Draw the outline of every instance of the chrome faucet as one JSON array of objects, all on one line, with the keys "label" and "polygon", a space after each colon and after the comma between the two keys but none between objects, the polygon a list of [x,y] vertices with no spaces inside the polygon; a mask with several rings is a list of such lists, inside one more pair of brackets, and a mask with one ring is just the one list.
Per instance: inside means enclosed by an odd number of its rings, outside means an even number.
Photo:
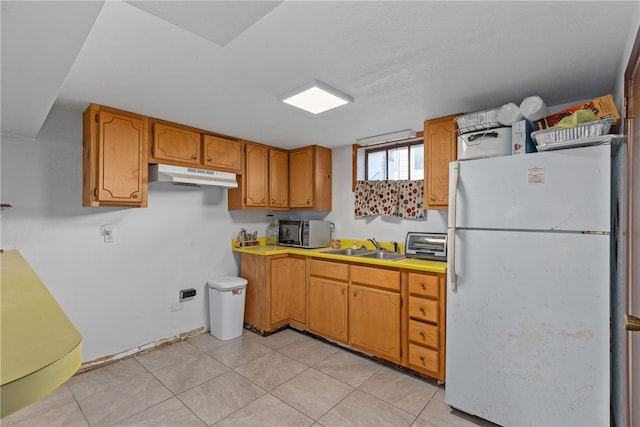
[{"label": "chrome faucet", "polygon": [[369,238],[368,241],[370,241],[374,246],[376,251],[380,251],[380,243],[375,240],[377,239],[373,238]]},{"label": "chrome faucet", "polygon": [[389,242],[393,245],[393,251],[396,253],[398,253],[398,242],[394,241]]}]

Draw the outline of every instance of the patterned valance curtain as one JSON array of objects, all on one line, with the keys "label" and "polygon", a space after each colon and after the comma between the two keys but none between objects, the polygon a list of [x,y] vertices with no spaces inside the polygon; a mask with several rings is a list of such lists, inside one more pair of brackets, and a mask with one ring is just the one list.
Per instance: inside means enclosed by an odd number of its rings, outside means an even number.
[{"label": "patterned valance curtain", "polygon": [[398,181],[357,181],[355,189],[355,203],[354,214],[356,218],[375,215],[396,216],[404,218],[420,219],[424,217],[423,201],[424,187],[424,180],[400,180]]}]

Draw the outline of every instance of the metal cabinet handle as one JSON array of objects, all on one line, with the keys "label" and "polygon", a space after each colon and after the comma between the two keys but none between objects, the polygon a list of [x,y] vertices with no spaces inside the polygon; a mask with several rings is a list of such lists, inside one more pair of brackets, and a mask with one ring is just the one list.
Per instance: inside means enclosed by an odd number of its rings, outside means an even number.
[{"label": "metal cabinet handle", "polygon": [[207,162],[211,163],[212,162],[212,158],[208,158],[207,161]]},{"label": "metal cabinet handle", "polygon": [[132,196],[133,199],[137,199],[138,197],[138,193],[134,193]]},{"label": "metal cabinet handle", "polygon": [[419,311],[423,313],[424,315],[425,311],[425,308],[421,306],[420,308],[419,306]]},{"label": "metal cabinet handle", "polygon": [[455,263],[455,252],[456,222],[457,198],[459,175],[459,162],[451,162],[450,167],[449,195],[448,206],[448,245],[447,252],[451,255],[447,257],[447,276],[449,280],[450,291],[457,292],[457,283]]},{"label": "metal cabinet handle", "polygon": [[96,188],[95,187],[93,193],[94,197],[98,197],[98,189]]},{"label": "metal cabinet handle", "polygon": [[341,294],[344,295],[345,291],[345,289],[343,288],[341,288]]},{"label": "metal cabinet handle", "polygon": [[421,289],[425,289],[425,285],[424,282],[420,282],[419,285]]},{"label": "metal cabinet handle", "polygon": [[424,356],[419,356],[420,361],[424,362]]},{"label": "metal cabinet handle", "polygon": [[420,331],[419,334],[421,337],[424,337],[425,335],[424,331]]},{"label": "metal cabinet handle", "polygon": [[433,196],[431,196],[430,199],[432,201],[436,201],[436,198]]},{"label": "metal cabinet handle", "polygon": [[195,154],[191,156],[191,159],[196,160],[197,158],[197,154],[196,156]]},{"label": "metal cabinet handle", "polygon": [[353,296],[357,296],[358,292],[357,290],[353,290]]}]

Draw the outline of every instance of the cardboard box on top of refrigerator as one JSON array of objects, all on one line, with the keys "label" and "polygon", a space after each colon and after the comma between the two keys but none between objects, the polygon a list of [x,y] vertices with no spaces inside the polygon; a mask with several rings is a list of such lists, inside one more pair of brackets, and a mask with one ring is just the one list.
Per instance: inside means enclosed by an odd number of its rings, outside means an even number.
[{"label": "cardboard box on top of refrigerator", "polygon": [[616,120],[616,128],[620,117],[614,102],[612,96],[610,94],[590,100],[580,104],[571,107],[541,119],[534,122],[534,127],[537,127],[537,131],[555,126],[560,120],[578,110],[585,109],[591,110],[599,119],[612,118]]},{"label": "cardboard box on top of refrigerator", "polygon": [[531,123],[527,120],[520,120],[512,125],[512,155],[537,152],[536,144],[532,141],[531,134],[533,130]]}]

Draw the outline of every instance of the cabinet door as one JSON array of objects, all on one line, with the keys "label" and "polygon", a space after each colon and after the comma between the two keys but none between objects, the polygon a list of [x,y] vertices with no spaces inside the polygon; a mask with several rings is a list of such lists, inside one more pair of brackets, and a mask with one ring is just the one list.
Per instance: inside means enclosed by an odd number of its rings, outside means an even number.
[{"label": "cabinet door", "polygon": [[246,206],[255,207],[268,207],[268,150],[266,147],[250,144],[245,144],[245,164],[243,181],[245,186],[245,198],[244,202]]},{"label": "cabinet door", "polygon": [[355,285],[350,285],[349,316],[350,320],[349,327],[350,345],[392,361],[401,362],[401,357],[400,353],[401,347],[400,337],[401,329],[400,295],[398,293]]},{"label": "cabinet door", "polygon": [[289,199],[289,171],[288,154],[285,150],[269,149],[269,193],[270,199],[269,203],[270,207],[275,208],[285,209],[288,207]]},{"label": "cabinet door", "polygon": [[289,154],[290,178],[289,183],[289,208],[308,208],[313,207],[315,181],[314,180],[314,165],[313,146],[308,148],[291,151]]},{"label": "cabinet door", "polygon": [[147,205],[147,166],[146,147],[148,118],[122,111],[104,108],[93,104],[84,112],[84,138],[83,206],[129,206],[142,207]]},{"label": "cabinet door", "polygon": [[307,309],[306,308],[306,262],[304,258],[298,258],[292,257],[289,258],[290,268],[289,272],[290,276],[289,301],[290,306],[289,313],[289,318],[306,326]]},{"label": "cabinet door", "polygon": [[346,344],[348,340],[348,284],[323,278],[311,277],[309,283],[309,330],[323,336]]},{"label": "cabinet door", "polygon": [[241,145],[239,141],[205,134],[203,137],[203,164],[216,170],[241,174]]},{"label": "cabinet door", "polygon": [[268,290],[268,278],[267,258],[263,256],[245,253],[241,253],[241,269],[240,276],[244,278],[248,281],[245,293],[244,323],[261,332],[270,331],[270,320],[267,315],[267,307],[269,295]]},{"label": "cabinet door", "polygon": [[272,325],[292,319],[303,324],[307,323],[306,322],[305,260],[301,258],[289,257],[284,258],[275,258],[270,261],[270,321]]},{"label": "cabinet door", "polygon": [[424,121],[424,139],[425,161],[426,174],[425,179],[425,203],[428,209],[447,209],[448,205],[448,166],[450,162],[456,160],[457,156],[457,140],[456,127],[454,119],[457,115],[453,115],[437,119]]},{"label": "cabinet door", "polygon": [[150,162],[168,162],[178,164],[200,165],[201,141],[201,133],[179,126],[156,121],[152,123],[152,136],[151,157]]}]

